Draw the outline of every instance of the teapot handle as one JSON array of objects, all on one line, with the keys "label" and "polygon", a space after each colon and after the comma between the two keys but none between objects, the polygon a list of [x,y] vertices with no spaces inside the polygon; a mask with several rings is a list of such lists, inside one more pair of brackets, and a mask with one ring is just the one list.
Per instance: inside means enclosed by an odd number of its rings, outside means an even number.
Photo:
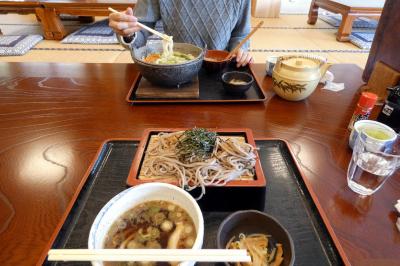
[{"label": "teapot handle", "polygon": [[277,67],[277,69],[281,67],[282,62],[283,58],[283,56],[279,56],[277,59],[275,66],[276,69]]}]

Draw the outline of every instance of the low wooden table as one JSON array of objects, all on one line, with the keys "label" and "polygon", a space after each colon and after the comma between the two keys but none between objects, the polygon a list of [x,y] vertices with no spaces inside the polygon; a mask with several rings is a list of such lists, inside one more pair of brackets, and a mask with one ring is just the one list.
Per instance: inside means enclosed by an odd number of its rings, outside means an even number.
[{"label": "low wooden table", "polygon": [[342,16],[342,21],[337,33],[337,38],[335,38],[339,41],[348,41],[352,30],[353,21],[358,17],[370,17],[375,19],[379,19],[381,12],[382,12],[385,0],[370,0],[366,1],[362,0],[312,0],[308,16],[308,23],[313,25],[316,23],[318,16],[318,10],[320,7],[332,12],[336,13],[340,13]]},{"label": "low wooden table", "polygon": [[[39,7],[40,7],[40,5],[39,0],[35,1],[36,0],[30,1],[32,0],[22,0],[18,1],[12,0],[3,0],[1,1],[0,2],[0,14],[14,13],[23,14],[30,14],[35,13],[35,9]],[[0,35],[2,35],[2,32],[0,28]]]},{"label": "low wooden table", "polygon": [[40,7],[40,5],[39,0],[22,0],[18,1],[12,0],[4,0],[0,1],[0,14],[9,13],[15,13],[24,14],[35,13],[35,8]]},{"label": "low wooden table", "polygon": [[60,40],[64,38],[67,33],[59,16],[61,14],[65,14],[83,16],[108,16],[109,12],[106,8],[111,7],[117,10],[122,11],[129,7],[134,7],[136,2],[135,0],[94,0],[96,1],[88,0],[39,0],[43,8],[37,8],[36,13],[41,20],[45,38],[48,39]]},{"label": "low wooden table", "polygon": [[251,128],[256,139],[279,138],[287,140],[304,175],[304,181],[343,260],[346,265],[400,265],[400,235],[395,226],[396,216],[393,205],[400,195],[400,174],[395,175],[372,197],[360,198],[347,187],[346,173],[351,154],[348,144],[348,134],[347,126],[359,97],[356,91],[362,83],[361,78],[362,70],[354,65],[334,65],[331,69],[337,82],[344,82],[346,90],[336,93],[318,88],[306,101],[289,102],[275,95],[271,88],[271,79],[265,76],[265,64],[254,65],[255,73],[268,97],[266,102],[251,104],[206,104],[200,105],[175,104],[131,106],[125,102],[125,98],[138,73],[134,64],[68,64],[46,63],[0,63],[0,261],[1,265],[28,265],[41,264],[55,235],[55,229],[66,213],[85,173],[103,141],[112,138],[132,138],[139,139],[146,128],[202,127],[219,128]]},{"label": "low wooden table", "polygon": [[80,16],[80,20],[85,21],[93,21],[93,16],[108,16],[109,12],[106,8],[110,7],[122,11],[129,7],[134,7],[137,0],[39,0],[33,1],[29,0],[4,0],[0,2],[0,13],[18,13],[22,14],[35,13],[39,21],[41,22],[45,39],[54,40],[62,40],[67,34],[59,15],[62,14],[66,14]]}]

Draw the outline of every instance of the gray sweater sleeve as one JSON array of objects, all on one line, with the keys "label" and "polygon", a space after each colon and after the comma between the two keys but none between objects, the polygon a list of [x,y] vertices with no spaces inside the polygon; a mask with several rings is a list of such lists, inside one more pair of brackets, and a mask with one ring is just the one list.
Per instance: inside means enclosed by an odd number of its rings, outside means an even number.
[{"label": "gray sweater sleeve", "polygon": [[[239,17],[237,21],[236,25],[231,34],[231,37],[227,48],[229,51],[235,48],[235,46],[249,34],[251,30],[251,12],[250,14],[251,9],[250,2],[252,1],[248,1],[244,0],[246,1],[242,1],[242,3],[239,14]],[[248,50],[249,46],[249,41],[247,41],[242,47],[242,49],[247,50]]]},{"label": "gray sweater sleeve", "polygon": [[[156,23],[160,18],[159,0],[138,0],[134,10],[134,14],[138,19],[138,21],[147,26],[154,29]],[[150,34],[147,30],[142,30],[135,33],[135,36],[132,43],[127,43],[121,36],[117,36],[121,44],[127,48],[129,48],[133,46],[137,48],[145,45]]]}]

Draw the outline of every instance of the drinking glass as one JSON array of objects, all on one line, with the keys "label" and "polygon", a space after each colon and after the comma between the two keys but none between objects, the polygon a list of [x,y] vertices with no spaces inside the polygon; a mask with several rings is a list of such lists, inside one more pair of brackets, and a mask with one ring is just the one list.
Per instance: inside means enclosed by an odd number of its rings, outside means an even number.
[{"label": "drinking glass", "polygon": [[371,137],[365,132],[362,131],[359,135],[354,146],[351,160],[348,167],[347,178],[348,185],[350,189],[359,194],[366,196],[373,194],[383,185],[388,178],[396,172],[400,165],[400,147],[399,142],[400,138],[397,134],[397,139],[391,142],[386,145],[382,145],[382,141],[379,142],[375,139]]}]

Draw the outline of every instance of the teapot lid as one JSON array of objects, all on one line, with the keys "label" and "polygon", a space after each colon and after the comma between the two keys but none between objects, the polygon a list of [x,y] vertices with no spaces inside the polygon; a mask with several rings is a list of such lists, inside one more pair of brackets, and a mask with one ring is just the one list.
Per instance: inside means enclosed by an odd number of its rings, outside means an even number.
[{"label": "teapot lid", "polygon": [[293,69],[294,70],[300,70],[298,71],[307,70],[315,70],[315,69],[320,67],[321,66],[321,62],[322,61],[311,58],[299,57],[301,56],[297,57],[292,57],[282,60],[282,64]]},{"label": "teapot lid", "polygon": [[297,72],[304,72],[315,71],[319,69],[325,62],[325,61],[321,59],[308,56],[296,55],[293,55],[289,56],[285,56],[281,57],[281,64],[284,68]]}]

